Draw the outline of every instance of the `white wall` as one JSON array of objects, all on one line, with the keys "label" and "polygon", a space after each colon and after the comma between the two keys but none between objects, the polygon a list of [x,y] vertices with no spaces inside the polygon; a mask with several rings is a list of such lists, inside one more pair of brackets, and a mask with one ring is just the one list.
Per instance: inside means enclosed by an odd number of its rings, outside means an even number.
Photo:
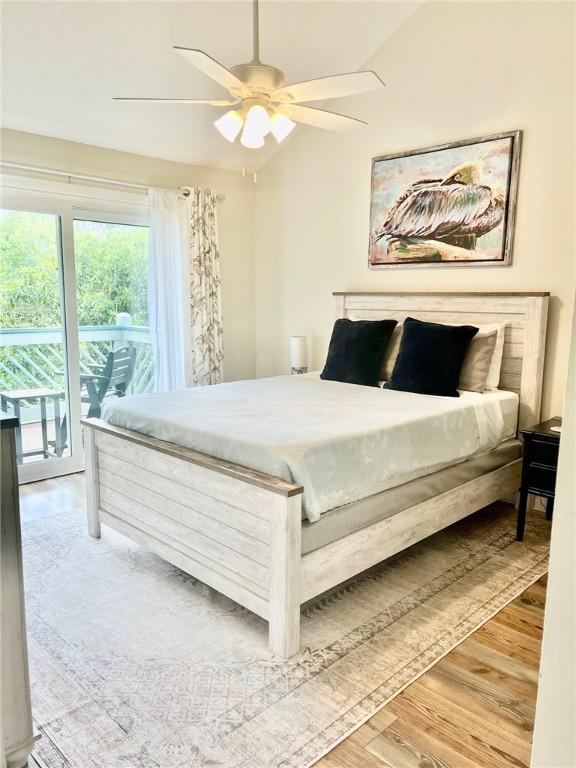
[{"label": "white wall", "polygon": [[254,279],[253,246],[253,183],[237,173],[183,164],[36,135],[8,130],[1,130],[1,156],[4,161],[57,169],[161,187],[174,188],[184,185],[211,187],[227,197],[218,210],[220,242],[224,333],[223,340],[225,358],[224,373],[227,380],[253,377],[255,372]]},{"label": "white wall", "polygon": [[565,409],[559,459],[558,477],[552,529],[550,570],[548,583],[543,641],[531,768],[574,768],[576,764],[576,567],[574,554],[576,545],[576,482],[574,470],[576,466],[576,313],[574,317]]},{"label": "white wall", "polygon": [[[560,414],[564,387],[574,272],[574,6],[570,3],[539,2],[489,3],[430,3],[424,5],[368,63],[387,83],[386,91],[333,102],[335,110],[366,119],[370,125],[350,134],[333,134],[311,128],[301,130],[259,174],[255,212],[257,372],[262,375],[288,370],[288,336],[302,333],[310,336],[315,368],[322,365],[333,320],[332,290],[550,291],[552,295],[543,408],[545,415]],[[515,128],[524,130],[513,267],[416,269],[368,271],[367,264],[371,157]]]}]

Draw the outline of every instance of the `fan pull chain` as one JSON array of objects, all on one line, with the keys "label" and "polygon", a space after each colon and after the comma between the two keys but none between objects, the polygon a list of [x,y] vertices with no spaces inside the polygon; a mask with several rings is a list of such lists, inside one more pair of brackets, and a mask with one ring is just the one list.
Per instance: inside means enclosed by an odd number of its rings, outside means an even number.
[{"label": "fan pull chain", "polygon": [[[252,176],[253,184],[257,184],[257,174],[256,172],[252,172]],[[242,166],[241,174],[243,178],[246,178],[248,174],[247,175],[246,168]]]}]

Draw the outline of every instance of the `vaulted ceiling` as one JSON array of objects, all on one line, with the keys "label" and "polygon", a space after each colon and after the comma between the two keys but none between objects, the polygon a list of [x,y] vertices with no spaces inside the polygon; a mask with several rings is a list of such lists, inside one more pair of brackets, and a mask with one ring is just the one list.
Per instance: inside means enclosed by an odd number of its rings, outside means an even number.
[{"label": "vaulted ceiling", "polygon": [[[171,51],[173,45],[201,48],[229,67],[251,59],[251,2],[238,1],[146,2],[20,2],[2,2],[2,125],[6,128],[47,135],[160,158],[228,169],[256,169],[266,163],[279,148],[270,138],[263,150],[251,150],[226,142],[215,130],[212,123],[223,111],[212,107],[114,103],[112,96],[145,96],[211,98],[227,97],[225,92]],[[263,1],[260,12],[262,61],[282,68],[291,82],[359,69],[415,11],[421,2],[332,1]],[[374,99],[386,99],[386,90],[375,94]],[[337,111],[337,101],[330,106]]]}]

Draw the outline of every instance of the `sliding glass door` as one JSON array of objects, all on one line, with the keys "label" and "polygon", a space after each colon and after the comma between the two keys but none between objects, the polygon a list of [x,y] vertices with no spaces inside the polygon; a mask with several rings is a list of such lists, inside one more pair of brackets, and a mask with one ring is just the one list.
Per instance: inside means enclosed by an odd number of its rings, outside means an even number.
[{"label": "sliding glass door", "polygon": [[92,214],[91,219],[74,219],[74,240],[76,264],[77,303],[80,361],[81,406],[83,415],[99,418],[106,400],[132,394],[151,391],[154,381],[154,369],[148,322],[147,281],[148,249],[148,226],[99,220]]},{"label": "sliding glass door", "polygon": [[8,208],[5,201],[0,212],[0,406],[3,412],[20,417],[20,425],[16,432],[16,447],[20,478],[24,482],[80,470],[82,466],[79,420],[79,403],[72,386],[77,365],[77,338],[69,331],[75,327],[75,301],[72,289],[74,281],[70,233],[66,231],[66,210],[59,207],[45,206],[24,200]]},{"label": "sliding glass door", "polygon": [[100,417],[105,400],[153,389],[154,372],[148,325],[147,301],[148,226],[145,212],[118,212],[75,206],[73,201],[30,195],[4,195],[0,212],[0,405],[3,411],[20,417],[17,442],[20,482],[28,482],[82,470],[84,464],[80,416]]}]

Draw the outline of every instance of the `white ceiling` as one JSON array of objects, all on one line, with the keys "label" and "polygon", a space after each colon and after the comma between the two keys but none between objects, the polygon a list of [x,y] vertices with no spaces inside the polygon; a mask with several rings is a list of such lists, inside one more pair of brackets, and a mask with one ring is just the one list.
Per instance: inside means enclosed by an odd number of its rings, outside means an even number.
[{"label": "white ceiling", "polygon": [[[211,124],[223,110],[211,107],[129,104],[111,101],[113,96],[145,96],[211,98],[228,95],[219,86],[201,74],[170,50],[173,45],[201,48],[228,67],[251,60],[251,1],[133,2],[26,2],[18,1],[2,2],[2,125],[7,128],[46,135],[166,159],[235,170],[260,168],[279,149],[272,140],[262,150],[248,150],[224,141]],[[336,1],[263,0],[260,13],[262,61],[282,68],[290,82],[359,69],[418,8],[421,2]],[[386,91],[374,94],[374,99],[386,98]]]}]

